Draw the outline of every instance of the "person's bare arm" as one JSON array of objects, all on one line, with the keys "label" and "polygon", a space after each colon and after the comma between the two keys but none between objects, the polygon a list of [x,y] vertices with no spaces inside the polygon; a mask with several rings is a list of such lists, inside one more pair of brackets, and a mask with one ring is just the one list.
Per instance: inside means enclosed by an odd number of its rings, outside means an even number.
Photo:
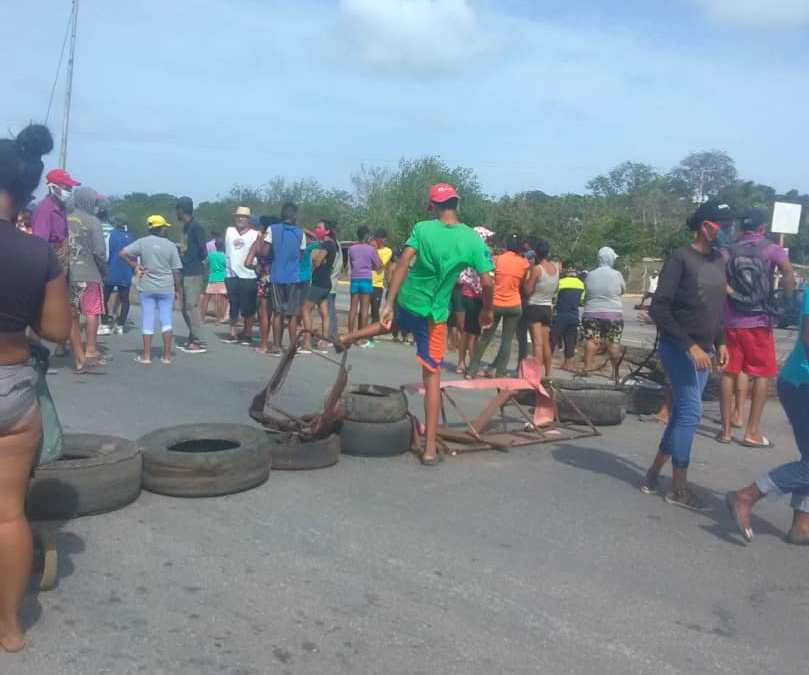
[{"label": "person's bare arm", "polygon": [[174,291],[175,299],[179,299],[180,294],[180,290],[182,287],[181,272],[180,268],[172,270],[174,281]]},{"label": "person's bare arm", "polygon": [[538,281],[542,272],[541,267],[538,265],[530,267],[526,272],[525,276],[522,281],[521,290],[524,297],[530,297],[534,292]]},{"label": "person's bare arm", "polygon": [[494,286],[493,273],[482,273],[480,277],[482,292],[483,307],[480,314],[479,322],[482,329],[488,329],[493,323],[493,304]]},{"label": "person's bare arm", "polygon": [[255,262],[256,255],[262,255],[259,250],[264,242],[262,240],[259,236],[253,243],[245,259],[245,267],[252,268]]},{"label": "person's bare arm", "polygon": [[61,344],[69,338],[71,329],[72,317],[68,297],[66,278],[64,272],[46,284],[43,304],[37,321],[32,327],[36,334],[50,341]]},{"label": "person's bare arm", "polygon": [[410,265],[416,254],[416,249],[406,246],[397,263],[396,268],[392,276],[386,305],[380,318],[381,323],[386,329],[390,329],[393,320],[395,303],[401,286],[409,271]]},{"label": "person's bare arm", "polygon": [[311,255],[311,261],[312,269],[319,267],[325,260],[327,256],[327,251],[324,249],[315,249]]},{"label": "person's bare arm", "polygon": [[782,284],[785,296],[788,298],[792,298],[794,294],[796,286],[796,281],[794,269],[790,261],[787,259],[778,266],[782,274]]}]

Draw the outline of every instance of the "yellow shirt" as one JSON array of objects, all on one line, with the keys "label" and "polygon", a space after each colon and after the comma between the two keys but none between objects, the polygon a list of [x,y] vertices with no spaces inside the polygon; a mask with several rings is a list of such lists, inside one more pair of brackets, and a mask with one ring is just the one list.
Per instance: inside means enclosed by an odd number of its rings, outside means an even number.
[{"label": "yellow shirt", "polygon": [[386,246],[377,250],[378,255],[381,262],[381,267],[377,270],[372,271],[372,286],[378,288],[384,288],[385,271],[392,257],[392,249]]}]

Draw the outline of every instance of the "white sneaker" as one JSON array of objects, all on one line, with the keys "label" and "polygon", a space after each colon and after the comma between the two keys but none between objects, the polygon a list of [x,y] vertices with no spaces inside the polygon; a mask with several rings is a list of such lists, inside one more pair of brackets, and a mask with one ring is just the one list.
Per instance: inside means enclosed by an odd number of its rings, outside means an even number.
[{"label": "white sneaker", "polygon": [[104,324],[100,324],[98,327],[97,331],[97,335],[102,336],[110,335],[112,332],[109,326]]},{"label": "white sneaker", "polygon": [[112,334],[115,335],[123,335],[123,327],[119,325],[116,324],[112,329]]}]

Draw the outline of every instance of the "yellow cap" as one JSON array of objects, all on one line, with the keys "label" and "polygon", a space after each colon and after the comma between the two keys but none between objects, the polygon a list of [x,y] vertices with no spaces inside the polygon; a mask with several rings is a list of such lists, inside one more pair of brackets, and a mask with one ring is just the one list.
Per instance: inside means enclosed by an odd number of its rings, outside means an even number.
[{"label": "yellow cap", "polygon": [[160,215],[153,215],[147,218],[147,224],[149,228],[170,227],[170,224],[166,221],[164,217]]}]

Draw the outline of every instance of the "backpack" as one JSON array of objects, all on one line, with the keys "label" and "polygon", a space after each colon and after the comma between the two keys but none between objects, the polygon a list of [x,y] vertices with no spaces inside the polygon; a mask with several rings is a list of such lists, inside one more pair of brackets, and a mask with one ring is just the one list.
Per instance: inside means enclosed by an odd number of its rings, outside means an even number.
[{"label": "backpack", "polygon": [[767,238],[755,241],[745,241],[736,243],[729,248],[730,257],[727,264],[727,279],[729,287],[728,298],[731,307],[736,313],[748,315],[775,314],[773,298],[773,267],[771,261],[764,256],[764,249],[772,244]]}]

